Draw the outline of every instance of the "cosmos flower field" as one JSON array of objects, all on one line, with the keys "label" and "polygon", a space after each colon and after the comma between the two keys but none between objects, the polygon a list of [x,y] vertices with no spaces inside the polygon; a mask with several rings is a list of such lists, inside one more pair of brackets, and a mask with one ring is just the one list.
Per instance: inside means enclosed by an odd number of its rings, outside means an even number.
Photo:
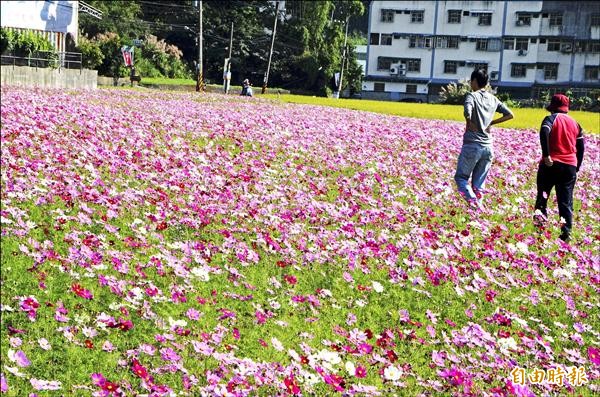
[{"label": "cosmos flower field", "polygon": [[[598,135],[586,134],[586,156],[576,184],[574,229],[570,245],[558,241],[559,221],[554,196],[550,199],[549,222],[542,230],[532,224],[535,178],[540,151],[536,126],[529,130],[494,129],[496,153],[483,210],[469,209],[456,192],[453,179],[464,123],[415,119],[249,98],[124,90],[66,91],[2,88],[1,116],[1,392],[8,396],[152,396],[431,395],[482,396],[593,395],[600,392],[600,149]],[[520,367],[528,373],[551,373],[555,377],[516,379]]]}]

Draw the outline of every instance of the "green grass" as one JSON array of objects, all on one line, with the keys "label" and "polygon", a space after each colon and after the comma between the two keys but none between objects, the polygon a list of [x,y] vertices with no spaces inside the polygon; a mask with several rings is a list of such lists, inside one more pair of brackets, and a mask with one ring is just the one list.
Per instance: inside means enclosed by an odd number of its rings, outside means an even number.
[{"label": "green grass", "polygon": [[[405,103],[386,101],[363,100],[353,99],[339,99],[283,94],[285,95],[268,94],[267,97],[276,98],[284,102],[317,105],[352,109],[399,116],[429,119],[436,119],[464,121],[462,105],[456,105]],[[549,113],[543,109],[518,108],[512,109],[515,115],[514,119],[498,126],[509,128],[524,129],[532,128],[538,129],[543,119]],[[569,113],[573,117],[580,123],[584,130],[589,132],[600,133],[600,113],[574,111]]]},{"label": "green grass", "polygon": [[160,77],[162,78],[157,78],[143,77],[141,81],[142,84],[170,85],[178,85],[195,86],[196,84],[195,79],[189,79],[183,78],[175,79]]}]

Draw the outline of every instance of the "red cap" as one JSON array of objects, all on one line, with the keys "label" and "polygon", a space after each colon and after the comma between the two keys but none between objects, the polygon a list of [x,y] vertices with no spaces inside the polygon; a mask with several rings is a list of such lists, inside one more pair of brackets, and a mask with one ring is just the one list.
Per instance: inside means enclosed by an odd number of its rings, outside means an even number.
[{"label": "red cap", "polygon": [[553,113],[559,112],[566,113],[569,111],[569,98],[562,94],[555,94],[552,98],[550,104],[545,109]]}]

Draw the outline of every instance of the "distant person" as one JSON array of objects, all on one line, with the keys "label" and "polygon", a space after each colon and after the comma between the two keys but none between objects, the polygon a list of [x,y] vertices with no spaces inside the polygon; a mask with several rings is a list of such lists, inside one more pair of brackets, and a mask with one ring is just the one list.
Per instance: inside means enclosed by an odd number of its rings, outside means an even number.
[{"label": "distant person", "polygon": [[248,96],[252,97],[253,95],[251,84],[248,79],[245,79],[242,84],[242,90],[240,94],[242,96]]},{"label": "distant person", "polygon": [[[466,95],[464,106],[464,116],[466,120],[466,126],[463,138],[463,145],[458,159],[456,172],[454,178],[460,193],[473,208],[481,208],[486,178],[490,169],[493,157],[493,141],[489,126],[513,119],[513,113],[491,93],[485,90],[489,80],[487,72],[482,69],[472,71],[470,84],[473,91]],[[502,113],[502,117],[492,120],[496,112]],[[471,186],[468,182],[471,177]]]},{"label": "distant person", "polygon": [[537,173],[537,195],[535,205],[536,213],[533,220],[540,226],[547,220],[547,205],[548,197],[553,187],[556,187],[556,195],[558,204],[559,216],[564,220],[559,238],[565,242],[569,241],[572,228],[573,206],[573,192],[578,172],[582,164],[584,152],[584,140],[581,126],[567,114],[569,110],[569,99],[565,95],[557,94],[552,97],[550,104],[545,108],[552,114],[545,117],[542,123],[540,131],[540,141],[542,154]]}]

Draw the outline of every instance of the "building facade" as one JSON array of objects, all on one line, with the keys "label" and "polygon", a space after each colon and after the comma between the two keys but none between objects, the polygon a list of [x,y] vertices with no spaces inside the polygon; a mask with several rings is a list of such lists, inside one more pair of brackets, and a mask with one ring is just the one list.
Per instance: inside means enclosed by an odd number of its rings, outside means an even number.
[{"label": "building facade", "polygon": [[493,87],[520,99],[536,97],[543,91],[563,91],[571,88],[576,95],[588,94],[590,90],[600,88],[600,1],[437,1],[371,1],[369,9],[369,30],[366,71],[363,83],[363,98],[390,100],[406,100],[433,101],[437,99],[441,88],[450,83],[469,77],[474,68],[486,68]]},{"label": "building facade", "polygon": [[56,0],[34,1],[14,1],[0,0],[0,27],[17,31],[29,31],[40,35],[48,39],[54,46],[58,52],[63,52],[67,51],[70,44],[74,46],[77,42],[78,30],[78,1]]}]

